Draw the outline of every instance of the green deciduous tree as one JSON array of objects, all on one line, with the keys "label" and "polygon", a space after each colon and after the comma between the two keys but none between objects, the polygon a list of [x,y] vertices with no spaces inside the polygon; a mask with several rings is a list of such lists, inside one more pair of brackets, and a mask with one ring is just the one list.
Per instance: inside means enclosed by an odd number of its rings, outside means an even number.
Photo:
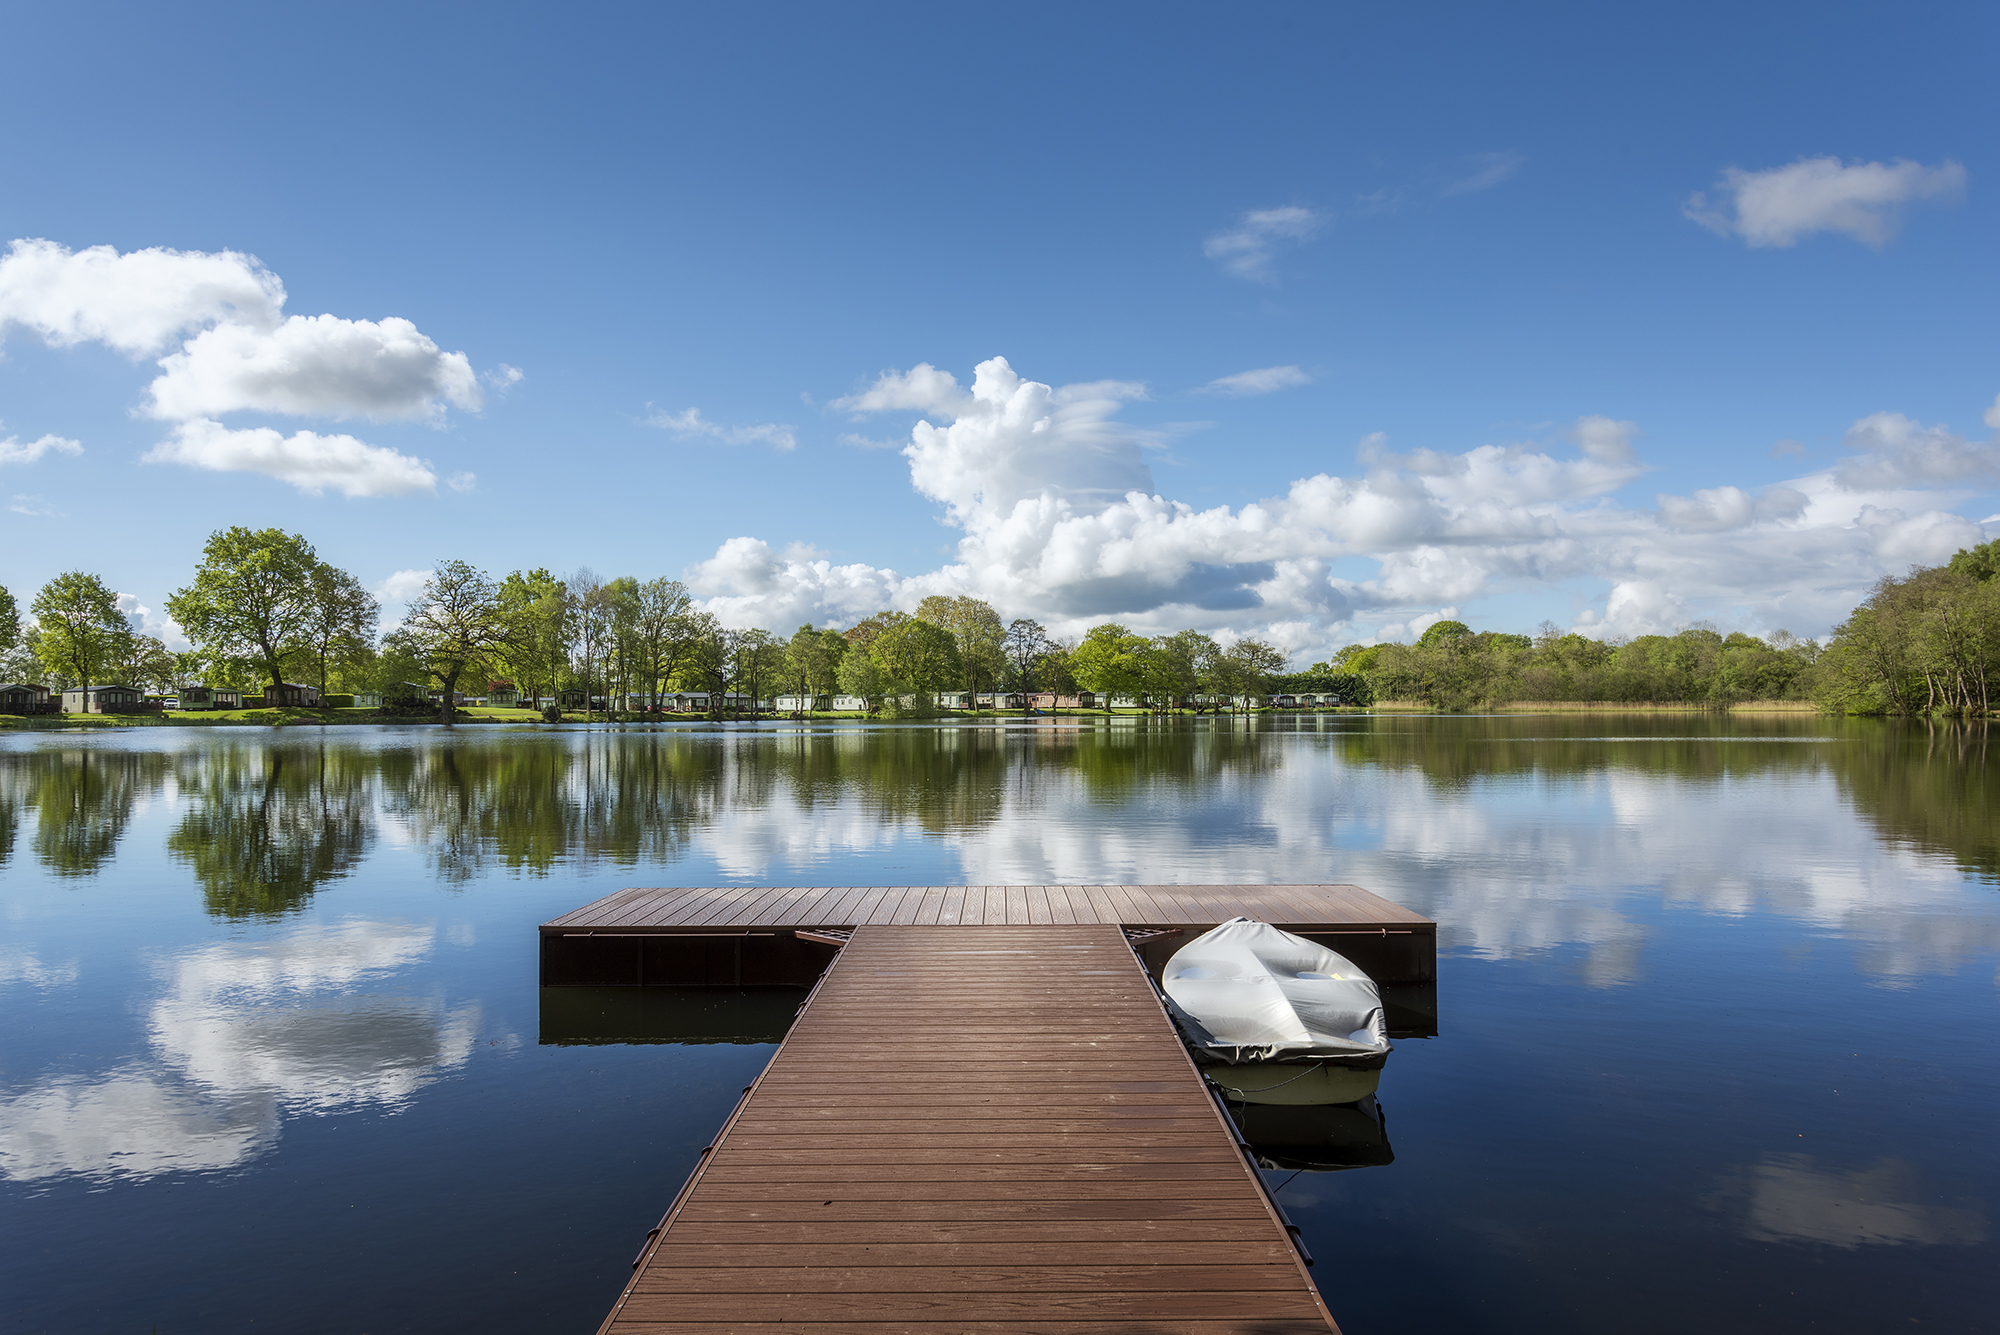
[{"label": "green deciduous tree", "polygon": [[322,696],[328,691],[330,671],[346,671],[358,665],[373,652],[380,604],[351,574],[322,561],[315,560],[308,583],[310,602],[301,634],[298,656],[312,666]]},{"label": "green deciduous tree", "polygon": [[896,696],[915,695],[914,707],[919,713],[928,708],[930,698],[963,679],[964,668],[955,638],[949,631],[929,621],[913,618],[904,620],[879,635],[867,650],[876,659]]},{"label": "green deciduous tree", "polygon": [[1140,657],[1148,642],[1119,623],[1105,623],[1090,629],[1069,656],[1071,670],[1082,687],[1101,696],[1106,713],[1110,712],[1112,697],[1135,697],[1144,690]]},{"label": "green deciduous tree", "polygon": [[167,609],[192,642],[215,657],[254,658],[273,687],[283,683],[283,659],[306,643],[315,610],[314,576],[319,563],[311,545],[303,537],[273,528],[257,531],[238,526],[211,535],[192,584],[167,599]]},{"label": "green deciduous tree", "polygon": [[809,623],[799,627],[785,647],[785,671],[797,694],[803,697],[807,709],[817,696],[831,692],[838,682],[838,670],[848,644],[838,632],[816,629]]},{"label": "green deciduous tree", "polygon": [[496,654],[497,666],[521,688],[531,704],[558,687],[569,657],[568,604],[563,583],[544,568],[525,573],[516,570],[501,582],[498,592],[501,610],[508,627],[506,639]]},{"label": "green deciduous tree", "polygon": [[455,715],[454,695],[460,676],[469,669],[482,667],[505,643],[509,624],[502,612],[496,584],[484,573],[457,559],[441,562],[429,577],[401,628],[413,648],[420,652],[444,694],[442,714],[448,724]]},{"label": "green deciduous tree", "polygon": [[103,682],[107,669],[124,661],[132,635],[128,622],[117,606],[117,596],[99,577],[79,571],[62,573],[44,585],[30,608],[35,621],[32,648],[48,672],[86,688]]},{"label": "green deciduous tree", "polygon": [[947,630],[954,639],[966,689],[976,694],[984,681],[987,688],[996,688],[1003,673],[1007,670],[1006,631],[997,612],[985,601],[967,596],[932,595],[921,600],[915,617]]},{"label": "green deciduous tree", "polygon": [[1036,667],[1053,645],[1045,629],[1037,622],[1030,619],[1016,619],[1007,626],[1003,647],[1008,665],[1005,687],[1015,691],[1028,692],[1038,689]]},{"label": "green deciduous tree", "polygon": [[692,602],[684,583],[657,577],[635,587],[629,611],[630,653],[632,673],[651,705],[657,706],[659,694],[693,646]]}]

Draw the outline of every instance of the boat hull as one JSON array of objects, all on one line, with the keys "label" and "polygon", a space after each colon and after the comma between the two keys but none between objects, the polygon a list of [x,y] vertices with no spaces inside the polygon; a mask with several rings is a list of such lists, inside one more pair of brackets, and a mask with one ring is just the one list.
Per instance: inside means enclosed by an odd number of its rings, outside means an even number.
[{"label": "boat hull", "polygon": [[1382,1072],[1380,1061],[1367,1068],[1328,1062],[1306,1063],[1260,1062],[1232,1064],[1203,1062],[1200,1069],[1232,1102],[1281,1105],[1309,1105],[1354,1103],[1376,1092]]}]

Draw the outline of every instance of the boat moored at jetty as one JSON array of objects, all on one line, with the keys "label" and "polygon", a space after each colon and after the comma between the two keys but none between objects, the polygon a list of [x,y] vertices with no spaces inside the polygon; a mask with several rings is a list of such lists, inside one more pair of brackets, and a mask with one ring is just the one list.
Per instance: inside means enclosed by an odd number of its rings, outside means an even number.
[{"label": "boat moored at jetty", "polygon": [[1346,1104],[1374,1094],[1391,1045],[1377,985],[1348,960],[1323,946],[1263,922],[1241,917],[1225,922],[1182,947],[1164,967],[1162,985],[1171,1015],[1205,1075],[1232,1101],[1273,1104]]}]

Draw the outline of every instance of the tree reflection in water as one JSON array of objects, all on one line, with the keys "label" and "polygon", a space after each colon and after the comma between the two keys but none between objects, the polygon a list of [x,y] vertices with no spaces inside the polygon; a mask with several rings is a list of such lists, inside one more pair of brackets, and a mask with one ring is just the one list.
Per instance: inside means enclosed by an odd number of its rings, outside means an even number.
[{"label": "tree reflection in water", "polygon": [[1282,770],[1330,756],[1357,779],[1409,771],[1441,795],[1497,779],[1637,776],[1690,785],[1830,777],[1880,841],[1950,858],[1966,873],[2000,884],[2000,835],[1986,763],[1986,727],[1796,716],[1589,714],[1534,716],[1314,716],[1047,726],[659,730],[431,735],[333,732],[311,742],[250,734],[189,737],[179,750],[43,744],[25,736],[0,749],[0,867],[14,856],[19,825],[33,813],[33,855],[60,877],[90,877],[109,865],[141,799],[174,789],[182,808],[166,846],[193,873],[211,913],[227,919],[284,915],[367,859],[382,819],[399,822],[442,880],[464,884],[492,868],[538,876],[575,861],[661,866],[683,858],[701,832],[754,815],[765,837],[780,841],[845,807],[851,820],[938,835],[967,835],[1066,801],[1119,810],[1162,796],[1183,813],[1284,800],[1270,785]]},{"label": "tree reflection in water", "polygon": [[370,796],[372,769],[368,754],[325,743],[305,745],[282,742],[213,748],[186,756],[178,780],[188,799],[187,812],[166,841],[170,853],[193,869],[210,913],[230,919],[278,916],[297,909],[324,884],[348,875],[361,863],[374,837]]}]

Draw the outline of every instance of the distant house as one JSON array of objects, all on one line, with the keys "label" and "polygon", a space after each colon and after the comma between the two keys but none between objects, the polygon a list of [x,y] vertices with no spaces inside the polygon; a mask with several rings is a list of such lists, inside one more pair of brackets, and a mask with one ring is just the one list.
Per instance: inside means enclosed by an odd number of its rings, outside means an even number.
[{"label": "distant house", "polygon": [[862,697],[842,694],[833,696],[830,702],[830,710],[837,712],[866,712],[868,708],[867,701]]},{"label": "distant house", "polygon": [[320,693],[317,687],[307,684],[285,682],[266,688],[263,693],[263,703],[265,707],[303,707],[318,708],[321,703]]},{"label": "distant house", "polygon": [[834,708],[832,695],[803,696],[794,694],[777,697],[775,703],[776,709],[781,712],[798,712],[827,711]]},{"label": "distant house", "polygon": [[19,715],[37,715],[57,712],[57,706],[51,702],[49,689],[45,686],[29,683],[0,685],[0,713]]},{"label": "distant house", "polygon": [[1094,709],[1099,707],[1098,696],[1092,692],[1085,691],[1072,695],[1062,695],[1051,693],[1039,693],[1028,697],[1035,707],[1045,709]]},{"label": "distant house", "polygon": [[384,707],[413,707],[426,703],[428,696],[428,689],[423,684],[405,681],[390,684],[382,693]]},{"label": "distant house", "polygon": [[519,706],[521,696],[516,684],[510,680],[496,680],[488,682],[485,700],[489,706],[511,708]]},{"label": "distant house", "polygon": [[221,688],[216,688],[213,693],[213,708],[220,710],[235,710],[242,708],[242,697],[240,692],[233,690]]},{"label": "distant house", "polygon": [[352,695],[353,707],[358,708],[378,709],[382,707],[383,701],[383,696],[381,692],[357,691]]},{"label": "distant house", "polygon": [[127,713],[140,712],[144,706],[143,693],[132,687],[116,685],[71,688],[63,692],[62,713]]},{"label": "distant house", "polygon": [[184,685],[178,688],[177,706],[180,710],[193,711],[210,710],[216,708],[216,692],[213,688],[203,685]]}]

